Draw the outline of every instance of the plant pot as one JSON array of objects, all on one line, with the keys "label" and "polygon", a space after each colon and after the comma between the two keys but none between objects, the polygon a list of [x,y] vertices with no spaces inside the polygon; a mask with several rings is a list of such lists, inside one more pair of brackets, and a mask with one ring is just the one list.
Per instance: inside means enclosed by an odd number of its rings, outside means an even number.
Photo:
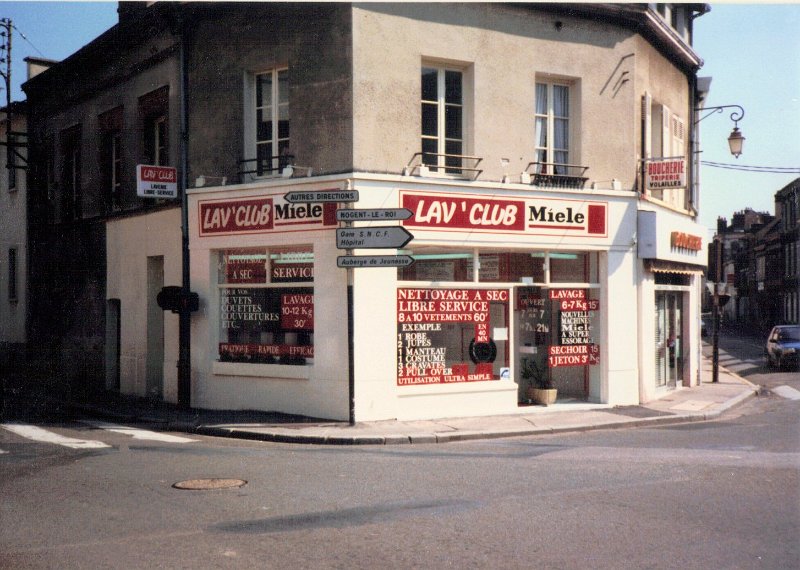
[{"label": "plant pot", "polygon": [[528,396],[534,403],[548,406],[556,401],[557,395],[557,389],[543,389],[530,387],[528,390]]}]

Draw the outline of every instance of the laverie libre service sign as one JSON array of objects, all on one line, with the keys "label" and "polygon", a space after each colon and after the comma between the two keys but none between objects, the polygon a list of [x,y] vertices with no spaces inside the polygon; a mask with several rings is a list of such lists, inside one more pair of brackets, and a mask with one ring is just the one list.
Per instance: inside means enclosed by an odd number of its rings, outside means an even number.
[{"label": "laverie libre service sign", "polygon": [[144,165],[137,165],[137,195],[141,197],[152,198],[178,198],[177,185],[177,169],[173,167],[154,166]]}]

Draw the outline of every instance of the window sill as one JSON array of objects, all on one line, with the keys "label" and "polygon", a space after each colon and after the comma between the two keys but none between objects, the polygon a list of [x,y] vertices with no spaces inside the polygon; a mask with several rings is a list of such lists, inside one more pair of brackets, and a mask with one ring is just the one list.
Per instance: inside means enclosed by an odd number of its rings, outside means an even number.
[{"label": "window sill", "polygon": [[246,363],[224,362],[213,361],[212,366],[212,374],[219,376],[237,376],[256,377],[280,379],[295,379],[306,380],[310,378],[311,365],[254,364]]}]

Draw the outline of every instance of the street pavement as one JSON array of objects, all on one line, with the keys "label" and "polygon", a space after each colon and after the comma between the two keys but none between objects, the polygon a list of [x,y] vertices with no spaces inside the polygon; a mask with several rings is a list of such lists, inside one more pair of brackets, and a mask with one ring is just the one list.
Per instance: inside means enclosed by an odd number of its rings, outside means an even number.
[{"label": "street pavement", "polygon": [[[207,435],[278,442],[335,445],[445,443],[449,442],[632,427],[639,427],[711,420],[759,393],[759,387],[720,365],[718,383],[712,383],[711,360],[704,357],[702,361],[702,382],[700,386],[673,390],[656,400],[637,406],[615,406],[568,401],[546,406],[520,407],[518,413],[508,415],[409,421],[340,422],[274,413],[245,411],[185,410],[166,404],[108,393],[89,398],[77,398],[62,394],[54,398],[38,393],[35,402],[27,401],[27,405],[54,406],[64,411],[117,421],[143,423],[165,431],[175,431]],[[26,397],[9,389],[13,396],[5,405],[13,406],[13,400]]]}]

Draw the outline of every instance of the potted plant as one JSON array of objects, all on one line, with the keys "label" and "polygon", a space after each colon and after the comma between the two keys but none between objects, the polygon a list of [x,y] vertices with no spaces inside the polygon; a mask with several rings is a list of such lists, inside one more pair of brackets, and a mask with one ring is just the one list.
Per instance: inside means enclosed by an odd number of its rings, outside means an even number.
[{"label": "potted plant", "polygon": [[528,382],[527,393],[529,399],[535,403],[547,406],[555,402],[557,397],[557,390],[553,382],[550,378],[547,368],[540,368],[534,359],[523,358],[521,361],[521,377]]}]

